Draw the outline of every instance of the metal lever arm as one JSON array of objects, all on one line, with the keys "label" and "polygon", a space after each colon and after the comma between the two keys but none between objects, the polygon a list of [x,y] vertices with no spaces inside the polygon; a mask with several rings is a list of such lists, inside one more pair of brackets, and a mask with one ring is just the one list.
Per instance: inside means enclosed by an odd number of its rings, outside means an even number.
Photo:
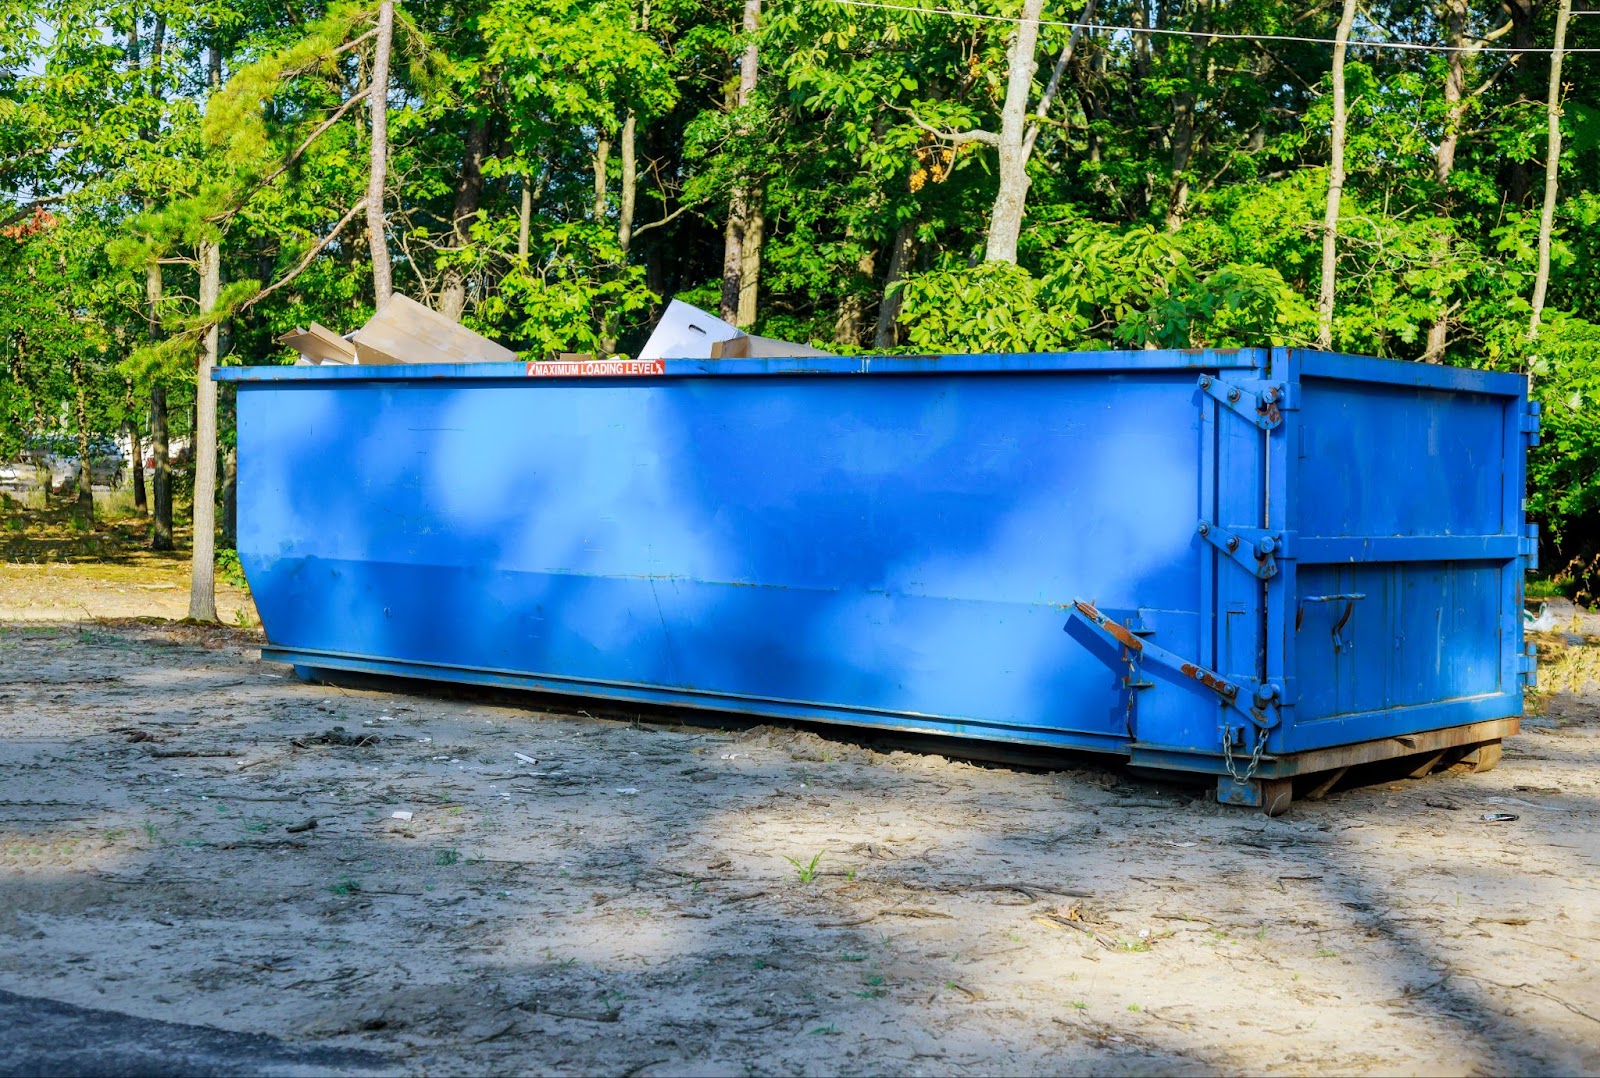
[{"label": "metal lever arm", "polygon": [[1279,691],[1277,685],[1246,678],[1228,677],[1201,666],[1139,637],[1122,625],[1104,615],[1090,601],[1076,600],[1068,619],[1077,619],[1125,647],[1135,660],[1176,674],[1213,693],[1222,703],[1238,712],[1253,725],[1266,730],[1276,726],[1280,717],[1277,705]]}]

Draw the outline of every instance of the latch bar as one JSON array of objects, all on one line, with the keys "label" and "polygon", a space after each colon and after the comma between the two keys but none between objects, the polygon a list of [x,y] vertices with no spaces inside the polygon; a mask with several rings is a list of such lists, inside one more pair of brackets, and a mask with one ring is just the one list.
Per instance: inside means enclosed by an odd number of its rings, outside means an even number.
[{"label": "latch bar", "polygon": [[1225,676],[1138,637],[1126,627],[1100,612],[1091,601],[1075,600],[1070,617],[1078,618],[1126,648],[1137,661],[1150,663],[1188,679],[1216,695],[1220,702],[1234,709],[1256,726],[1266,730],[1276,726],[1280,718],[1277,706],[1279,691],[1276,685],[1251,679]]}]

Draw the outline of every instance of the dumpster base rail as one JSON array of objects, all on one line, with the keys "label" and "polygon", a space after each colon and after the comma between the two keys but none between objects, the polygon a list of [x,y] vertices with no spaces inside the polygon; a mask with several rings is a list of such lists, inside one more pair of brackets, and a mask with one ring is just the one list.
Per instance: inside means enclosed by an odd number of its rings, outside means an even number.
[{"label": "dumpster base rail", "polygon": [[291,665],[301,679],[315,680],[342,673],[522,691],[570,700],[576,705],[586,700],[732,714],[757,719],[766,718],[835,724],[863,729],[919,734],[934,734],[989,741],[1128,756],[1126,736],[1038,726],[1004,725],[903,712],[740,695],[729,695],[624,682],[581,680],[551,675],[393,659],[268,645],[261,650],[261,660]]},{"label": "dumpster base rail", "polygon": [[[1262,756],[1252,777],[1241,781],[1229,775],[1222,755],[1193,752],[1058,729],[1007,727],[898,713],[874,713],[876,728],[915,734],[937,734],[1119,756],[1137,771],[1174,778],[1205,779],[1215,775],[1219,803],[1258,808],[1270,816],[1287,811],[1298,779],[1304,800],[1317,800],[1354,766],[1412,757],[1419,763],[1410,773],[1418,778],[1440,767],[1465,763],[1471,771],[1486,771],[1498,761],[1500,740],[1519,733],[1520,718],[1507,717],[1293,753]],[[298,677],[308,680],[330,679],[339,674],[428,681],[651,706],[683,707],[695,710],[859,727],[862,709],[823,707],[796,701],[736,697],[623,683],[580,682],[553,676],[270,646],[262,648],[262,660],[292,665]]]}]

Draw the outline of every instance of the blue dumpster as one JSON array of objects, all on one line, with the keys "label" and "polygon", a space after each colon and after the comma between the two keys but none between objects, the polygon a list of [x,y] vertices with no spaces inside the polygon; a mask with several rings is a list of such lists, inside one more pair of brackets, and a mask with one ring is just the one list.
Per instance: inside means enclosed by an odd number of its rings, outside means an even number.
[{"label": "blue dumpster", "polygon": [[1136,766],[1216,776],[1221,800],[1281,811],[1297,776],[1305,786],[1357,763],[1407,755],[1420,766],[1492,766],[1500,738],[1515,732],[1531,667],[1521,636],[1522,578],[1537,545],[1523,514],[1525,454],[1539,427],[1519,376],[1290,348],[919,357],[618,361],[579,363],[221,368],[214,377],[238,385],[238,549],[270,643],[262,655],[312,672],[382,674],[1119,754]]}]

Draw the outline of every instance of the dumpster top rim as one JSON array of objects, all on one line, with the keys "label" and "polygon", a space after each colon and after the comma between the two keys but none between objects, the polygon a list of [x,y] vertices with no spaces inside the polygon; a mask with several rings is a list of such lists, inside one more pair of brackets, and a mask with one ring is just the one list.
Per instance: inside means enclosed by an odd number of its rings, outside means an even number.
[{"label": "dumpster top rim", "polygon": [[314,365],[258,365],[215,368],[211,376],[218,382],[253,383],[355,381],[527,381],[602,382],[711,377],[912,375],[973,373],[1084,373],[1186,371],[1265,371],[1275,352],[1292,360],[1306,376],[1515,396],[1525,393],[1526,381],[1522,375],[1299,349],[1242,348],[1238,349],[1154,349],[1064,352],[766,358],[497,362],[454,364]]}]

